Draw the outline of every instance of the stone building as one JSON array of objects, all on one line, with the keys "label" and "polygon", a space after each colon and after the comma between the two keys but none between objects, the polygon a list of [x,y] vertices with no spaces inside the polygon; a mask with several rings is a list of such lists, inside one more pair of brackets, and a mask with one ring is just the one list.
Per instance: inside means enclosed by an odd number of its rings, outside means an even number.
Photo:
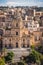
[{"label": "stone building", "polygon": [[[4,14],[3,13],[2,14],[0,14],[0,50],[1,48],[4,48],[4,47],[9,49],[12,49],[12,48],[29,48],[29,46],[34,45],[36,46],[39,45],[41,43],[41,41],[43,41],[43,37],[42,37],[43,34],[42,32],[41,29],[43,29],[43,28],[40,28],[39,25],[38,21],[33,20],[33,18],[34,16],[28,16],[28,20],[26,16],[25,20],[22,20],[22,17],[21,17],[18,12],[16,13],[14,11],[9,12],[9,11],[6,14],[5,13]],[[36,27],[34,27],[36,29],[37,28],[37,30],[32,30],[32,32],[29,30],[29,28],[28,28],[28,24],[30,24],[31,28],[32,28],[32,26],[36,26]],[[12,14],[12,12],[14,13]],[[38,26],[38,29],[37,26]],[[33,25],[33,24],[35,24]],[[19,10],[18,10],[19,11]]]}]

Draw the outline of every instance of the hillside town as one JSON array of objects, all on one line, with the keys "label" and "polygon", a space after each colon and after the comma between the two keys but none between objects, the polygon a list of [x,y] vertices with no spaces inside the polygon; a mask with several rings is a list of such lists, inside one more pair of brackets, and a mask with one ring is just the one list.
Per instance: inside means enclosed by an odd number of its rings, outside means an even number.
[{"label": "hillside town", "polygon": [[[17,58],[18,56],[21,57],[23,55],[28,55],[28,51],[25,50],[29,50],[30,53],[30,48],[32,45],[37,48],[38,46],[42,45],[43,47],[43,11],[41,10],[39,10],[35,9],[39,7],[0,7],[0,56],[5,54],[1,54],[2,50],[5,48],[9,51],[13,50],[12,51],[14,52],[15,56],[14,62],[16,58],[16,61],[19,61],[21,59]],[[15,53],[18,52],[18,54]]]}]

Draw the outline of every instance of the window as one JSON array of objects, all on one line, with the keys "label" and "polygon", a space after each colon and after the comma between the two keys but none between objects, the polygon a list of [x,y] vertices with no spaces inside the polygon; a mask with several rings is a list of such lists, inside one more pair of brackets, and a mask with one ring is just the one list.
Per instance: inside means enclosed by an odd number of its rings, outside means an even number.
[{"label": "window", "polygon": [[18,42],[16,42],[16,48],[18,48]]},{"label": "window", "polygon": [[2,21],[5,22],[5,17],[4,18],[3,16]]},{"label": "window", "polygon": [[22,47],[25,48],[25,44],[24,43]]},{"label": "window", "polygon": [[8,40],[11,42],[11,39]]},{"label": "window", "polygon": [[16,35],[18,35],[18,32],[16,32]]},{"label": "window", "polygon": [[12,48],[11,37],[9,40],[9,48]]},{"label": "window", "polygon": [[27,49],[29,46],[29,44],[27,44]]},{"label": "window", "polygon": [[40,39],[39,35],[38,37],[37,35],[35,38],[35,41],[39,41]]},{"label": "window", "polygon": [[12,48],[11,42],[9,45],[9,48]]},{"label": "window", "polygon": [[10,14],[12,14],[11,10],[9,13]]},{"label": "window", "polygon": [[18,27],[18,23],[16,23],[16,27]]},{"label": "window", "polygon": [[5,48],[7,48],[7,44],[5,44]]}]

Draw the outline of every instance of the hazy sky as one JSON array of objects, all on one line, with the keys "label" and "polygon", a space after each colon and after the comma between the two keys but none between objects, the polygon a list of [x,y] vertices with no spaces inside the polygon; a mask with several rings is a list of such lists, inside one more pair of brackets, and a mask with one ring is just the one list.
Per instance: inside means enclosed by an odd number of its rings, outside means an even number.
[{"label": "hazy sky", "polygon": [[40,6],[38,7],[42,6],[43,8],[43,0],[0,0],[0,7],[1,5],[6,6],[4,5],[13,6]]}]

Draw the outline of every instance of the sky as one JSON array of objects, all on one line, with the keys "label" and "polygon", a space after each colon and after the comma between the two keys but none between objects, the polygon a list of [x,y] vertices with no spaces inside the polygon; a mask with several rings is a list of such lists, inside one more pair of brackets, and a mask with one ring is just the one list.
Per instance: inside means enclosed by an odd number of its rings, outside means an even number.
[{"label": "sky", "polygon": [[34,6],[43,7],[43,0],[0,0],[0,6]]}]

